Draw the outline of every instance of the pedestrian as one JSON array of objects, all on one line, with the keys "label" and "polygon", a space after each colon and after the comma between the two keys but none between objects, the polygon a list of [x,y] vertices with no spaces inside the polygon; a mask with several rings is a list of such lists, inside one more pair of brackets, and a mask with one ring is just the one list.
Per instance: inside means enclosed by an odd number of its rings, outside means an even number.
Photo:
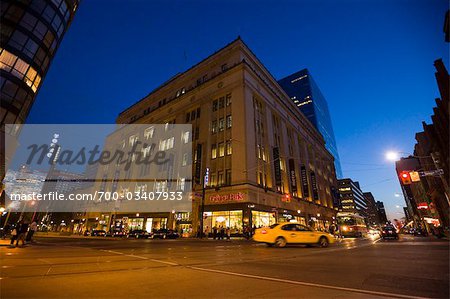
[{"label": "pedestrian", "polygon": [[28,229],[29,225],[27,221],[23,221],[18,229],[17,234],[16,246],[19,246],[19,242],[21,241],[21,246],[19,247],[23,247],[26,243],[25,238],[28,231]]},{"label": "pedestrian", "polygon": [[14,244],[14,243],[16,240],[18,236],[18,232],[17,228],[19,224],[16,224],[16,226],[13,226],[11,233],[11,238],[10,247],[15,247]]},{"label": "pedestrian", "polygon": [[226,233],[227,241],[230,241],[231,233],[231,231],[229,227],[226,228]]},{"label": "pedestrian", "polygon": [[213,239],[216,240],[217,236],[217,228],[215,225],[213,228]]},{"label": "pedestrian", "polygon": [[34,234],[37,230],[37,225],[36,221],[33,221],[30,226],[30,228],[27,235],[26,240],[26,242],[33,242],[32,238]]},{"label": "pedestrian", "polygon": [[204,233],[206,238],[208,239],[209,235],[209,226],[206,226]]},{"label": "pedestrian", "polygon": [[220,226],[220,239],[223,240],[225,235],[225,228],[222,226]]}]

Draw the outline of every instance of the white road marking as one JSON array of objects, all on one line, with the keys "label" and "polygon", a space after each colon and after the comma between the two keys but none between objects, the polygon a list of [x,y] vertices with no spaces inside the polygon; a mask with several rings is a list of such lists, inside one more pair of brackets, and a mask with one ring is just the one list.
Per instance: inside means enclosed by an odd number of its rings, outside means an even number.
[{"label": "white road marking", "polygon": [[368,290],[351,288],[320,284],[291,280],[269,277],[247,274],[226,271],[211,269],[203,268],[192,266],[186,266],[186,268],[201,271],[223,274],[236,276],[270,281],[299,285],[313,287],[344,291],[365,294],[381,296],[386,297],[390,297],[410,299],[427,299],[427,297],[422,297],[405,295],[392,293],[372,291]]},{"label": "white road marking", "polygon": [[179,266],[179,264],[177,263],[166,261],[154,259],[152,259],[142,256],[134,255],[130,254],[126,254],[121,252],[109,250],[100,250],[102,251],[116,254],[140,259],[147,260],[155,262],[169,265],[174,266]]}]

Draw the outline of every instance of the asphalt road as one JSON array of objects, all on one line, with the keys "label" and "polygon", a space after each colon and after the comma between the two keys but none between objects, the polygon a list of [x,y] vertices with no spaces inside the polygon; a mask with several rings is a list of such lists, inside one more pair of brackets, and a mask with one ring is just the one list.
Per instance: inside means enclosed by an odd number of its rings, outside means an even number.
[{"label": "asphalt road", "polygon": [[126,240],[55,238],[37,238],[38,243],[22,248],[0,247],[1,261],[0,298],[248,298],[387,298],[413,298],[424,297],[449,298],[449,242],[402,235],[400,241],[359,240],[347,239],[328,248],[295,246],[279,249],[243,240],[222,241],[204,240]]}]

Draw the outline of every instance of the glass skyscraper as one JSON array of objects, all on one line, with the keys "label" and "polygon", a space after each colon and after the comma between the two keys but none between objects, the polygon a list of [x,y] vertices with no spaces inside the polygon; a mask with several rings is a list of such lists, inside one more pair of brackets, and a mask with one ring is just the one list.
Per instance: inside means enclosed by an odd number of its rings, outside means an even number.
[{"label": "glass skyscraper", "polygon": [[343,178],[341,166],[330,115],[327,103],[319,88],[313,79],[308,69],[304,69],[277,81],[280,85],[299,109],[310,121],[322,135],[325,141],[325,146],[334,157],[335,163],[336,174],[338,178]]}]

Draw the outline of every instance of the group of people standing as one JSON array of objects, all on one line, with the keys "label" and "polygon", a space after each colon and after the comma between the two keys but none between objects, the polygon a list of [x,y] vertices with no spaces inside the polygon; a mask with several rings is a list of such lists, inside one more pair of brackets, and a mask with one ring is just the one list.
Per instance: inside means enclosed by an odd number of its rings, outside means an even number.
[{"label": "group of people standing", "polygon": [[[212,236],[214,240],[219,239],[217,240],[222,240],[226,238],[228,240],[230,240],[231,236],[231,230],[229,227],[219,226],[220,227],[214,226],[212,229]],[[210,233],[208,225],[205,229],[205,234],[206,238],[208,238]]]},{"label": "group of people standing", "polygon": [[28,243],[32,242],[34,233],[37,231],[37,225],[36,221],[33,221],[30,225],[29,221],[25,220],[20,220],[11,230],[11,238],[10,247],[22,247]]}]

